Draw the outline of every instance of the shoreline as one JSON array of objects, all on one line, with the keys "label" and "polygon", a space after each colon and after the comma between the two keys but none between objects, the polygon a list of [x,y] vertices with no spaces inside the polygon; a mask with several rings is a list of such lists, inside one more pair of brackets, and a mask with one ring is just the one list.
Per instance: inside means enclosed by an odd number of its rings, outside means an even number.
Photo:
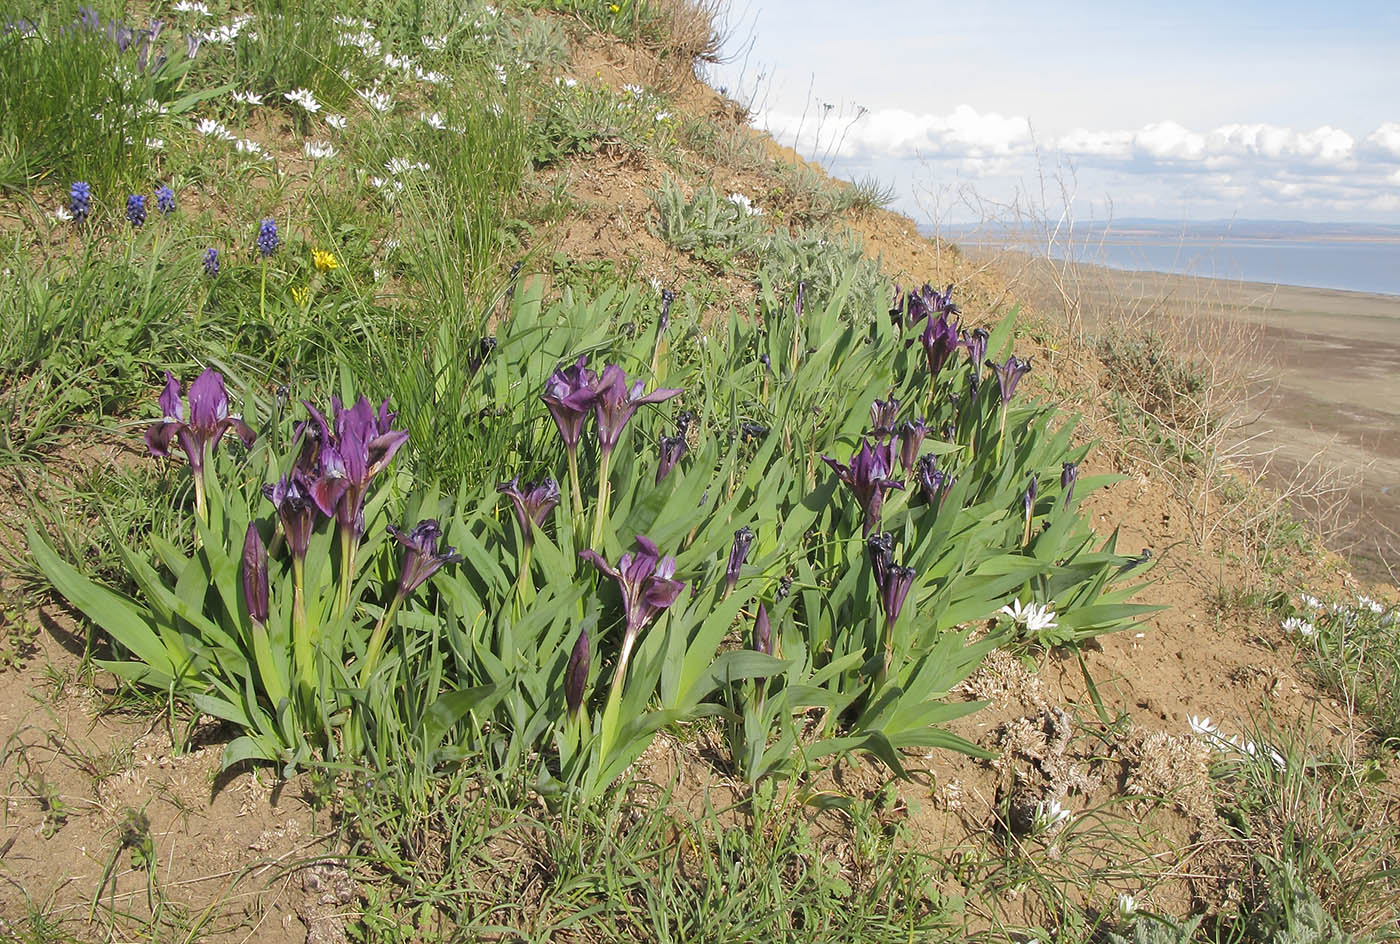
[{"label": "shoreline", "polygon": [[[1328,541],[1349,558],[1356,572],[1394,582],[1393,568],[1400,567],[1400,363],[1400,295],[1237,280],[1117,268],[1093,263],[1076,263],[1073,276],[1086,312],[1107,311],[1103,319],[1085,317],[1086,325],[1112,320],[1118,311],[1153,312],[1186,324],[1204,319],[1245,324],[1256,338],[1237,352],[1269,370],[1269,383],[1250,401],[1255,419],[1243,433],[1251,452],[1264,453],[1275,486],[1326,474],[1354,483],[1340,510],[1344,523]],[[1000,266],[1020,269],[1022,282],[1034,273],[1026,253],[998,253]],[[991,260],[981,253],[967,255],[972,260]]]}]

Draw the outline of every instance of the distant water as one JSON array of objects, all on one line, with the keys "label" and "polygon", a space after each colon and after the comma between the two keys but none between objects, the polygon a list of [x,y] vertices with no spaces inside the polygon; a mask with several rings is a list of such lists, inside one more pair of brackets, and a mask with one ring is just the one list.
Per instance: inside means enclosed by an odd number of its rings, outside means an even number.
[{"label": "distant water", "polygon": [[[1143,270],[1205,277],[1363,292],[1400,295],[1400,239],[1324,239],[1178,235],[1132,232],[1085,237],[1074,252],[1076,260],[1126,270]],[[947,233],[953,241],[969,248],[1015,248],[1015,242],[979,234],[966,239]]]}]

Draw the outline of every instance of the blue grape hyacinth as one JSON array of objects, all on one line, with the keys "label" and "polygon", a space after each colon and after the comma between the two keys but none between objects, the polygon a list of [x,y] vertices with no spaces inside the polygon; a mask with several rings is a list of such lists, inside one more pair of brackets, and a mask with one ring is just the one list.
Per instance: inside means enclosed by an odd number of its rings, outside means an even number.
[{"label": "blue grape hyacinth", "polygon": [[172,189],[168,186],[161,185],[155,192],[158,210],[165,215],[169,215],[175,212],[176,208],[175,196]]},{"label": "blue grape hyacinth", "polygon": [[220,266],[218,250],[210,246],[205,252],[203,258],[203,264],[206,275],[212,278],[218,276]]},{"label": "blue grape hyacinth", "polygon": [[266,258],[271,256],[279,246],[278,230],[275,221],[271,218],[266,218],[261,221],[256,242],[256,247],[259,253]]},{"label": "blue grape hyacinth", "polygon": [[128,197],[126,213],[126,217],[132,226],[138,228],[142,226],[146,219],[146,201],[143,195],[132,194]]},{"label": "blue grape hyacinth", "polygon": [[91,196],[90,185],[83,181],[75,181],[70,187],[70,212],[75,222],[84,222],[90,214],[91,208]]}]

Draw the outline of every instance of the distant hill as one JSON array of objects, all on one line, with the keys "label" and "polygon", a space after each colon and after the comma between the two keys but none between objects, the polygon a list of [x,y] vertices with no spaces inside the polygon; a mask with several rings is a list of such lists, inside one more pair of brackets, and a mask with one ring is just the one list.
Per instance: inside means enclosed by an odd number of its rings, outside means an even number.
[{"label": "distant hill", "polygon": [[[1271,240],[1329,240],[1400,240],[1400,225],[1364,223],[1229,219],[1204,221],[1175,221],[1147,218],[1125,218],[1106,222],[1077,223],[1075,228],[1078,235],[1103,234],[1122,240],[1138,236],[1149,239],[1204,239],[1221,238]],[[936,228],[940,236],[955,242],[969,240],[983,241],[1015,238],[1026,233],[1026,229],[1011,225],[991,223],[946,225]],[[935,227],[920,225],[920,231],[927,235],[934,234]]]}]

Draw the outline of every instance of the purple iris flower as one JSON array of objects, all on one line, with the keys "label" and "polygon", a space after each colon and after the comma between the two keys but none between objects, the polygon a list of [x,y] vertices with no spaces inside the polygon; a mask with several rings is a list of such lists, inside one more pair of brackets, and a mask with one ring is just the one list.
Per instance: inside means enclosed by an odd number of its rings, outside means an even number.
[{"label": "purple iris flower", "polygon": [[591,548],[579,552],[579,556],[593,564],[600,572],[614,579],[619,586],[624,604],[626,626],[615,678],[623,678],[630,652],[642,630],[676,601],[685,586],[684,582],[674,579],[676,560],[671,556],[662,557],[658,548],[650,539],[640,535],[636,539],[641,551],[623,554],[616,568]]},{"label": "purple iris flower", "polygon": [[185,453],[193,471],[198,475],[203,467],[206,450],[212,454],[226,431],[233,429],[245,446],[251,446],[256,437],[252,429],[239,417],[231,414],[224,379],[217,371],[207,369],[187,388],[188,416],[178,381],[171,372],[166,373],[166,384],[158,400],[164,418],[146,429],[145,439],[150,455],[162,457],[168,456],[172,440],[177,441]]},{"label": "purple iris flower", "polygon": [[185,34],[187,59],[195,59],[204,39],[204,35],[201,33]]},{"label": "purple iris flower", "polygon": [[902,328],[903,324],[905,301],[905,295],[897,282],[894,287],[894,296],[888,314],[893,325],[898,328]]},{"label": "purple iris flower", "polygon": [[929,429],[922,417],[911,421],[906,421],[899,426],[899,437],[900,443],[899,456],[904,473],[908,475],[913,472],[923,443],[928,434]]},{"label": "purple iris flower", "polygon": [[749,527],[744,526],[734,532],[734,537],[725,574],[725,590],[726,594],[732,591],[736,585],[754,539],[754,533]]},{"label": "purple iris flower", "polygon": [[675,294],[670,288],[661,290],[661,306],[659,320],[658,335],[664,334],[669,324],[670,310],[675,298]]},{"label": "purple iris flower", "polygon": [[451,545],[439,550],[439,542],[442,536],[441,527],[435,519],[425,519],[407,533],[392,525],[387,526],[388,532],[394,536],[404,548],[398,592],[399,596],[405,598],[413,592],[446,564],[459,562],[463,559]]},{"label": "purple iris flower", "polygon": [[469,375],[474,377],[498,347],[498,340],[493,336],[484,336],[478,342],[476,352],[468,355],[467,360]]},{"label": "purple iris flower", "polygon": [[915,576],[914,568],[896,565],[893,560],[893,536],[888,532],[882,532],[867,538],[867,550],[886,621],[887,633],[897,620]]},{"label": "purple iris flower", "polygon": [[534,528],[542,527],[551,512],[560,502],[560,491],[557,482],[551,478],[527,485],[523,490],[518,486],[519,476],[497,485],[497,492],[507,495],[510,499],[525,542],[532,543]]},{"label": "purple iris flower", "polygon": [[969,361],[972,367],[971,378],[972,395],[974,399],[979,391],[983,367],[986,357],[986,352],[989,335],[983,327],[976,327],[971,332],[963,331],[961,344],[968,351]]},{"label": "purple iris flower", "polygon": [[891,627],[897,622],[906,598],[917,572],[911,567],[891,564],[886,568],[884,581],[879,587],[882,607],[887,625]]},{"label": "purple iris flower", "polygon": [[408,431],[392,429],[398,414],[389,410],[387,399],[375,410],[363,394],[351,408],[344,408],[337,397],[332,399],[334,430],[323,414],[309,403],[304,403],[317,428],[319,450],[315,467],[314,496],[323,513],[336,516],[339,527],[358,537],[364,533],[363,505],[371,480],[385,468],[408,438]]},{"label": "purple iris flower", "polygon": [[265,258],[270,257],[279,246],[278,230],[273,218],[263,218],[260,223],[258,235],[256,239],[256,250]]},{"label": "purple iris flower", "polygon": [[937,469],[937,457],[932,454],[919,458],[916,468],[915,478],[925,502],[930,505],[942,505],[957,477]]},{"label": "purple iris flower", "polygon": [[774,652],[774,646],[771,631],[771,624],[769,615],[764,604],[760,603],[756,615],[753,636],[753,647],[755,651],[772,656]]},{"label": "purple iris flower", "polygon": [[1062,464],[1061,486],[1064,493],[1063,506],[1067,508],[1072,499],[1079,471],[1078,463],[1066,462]]},{"label": "purple iris flower", "polygon": [[126,213],[126,217],[131,225],[136,228],[142,227],[146,219],[146,201],[144,195],[134,194],[128,197]]},{"label": "purple iris flower", "polygon": [[643,394],[644,384],[639,379],[629,386],[624,370],[615,364],[609,364],[605,368],[596,388],[596,395],[593,402],[601,451],[605,455],[610,455],[620,439],[623,429],[641,405],[663,402],[681,394],[683,390],[664,388]]},{"label": "purple iris flower", "polygon": [[597,395],[598,378],[595,372],[586,368],[586,356],[580,355],[575,364],[567,368],[557,368],[546,382],[545,392],[541,397],[551,412],[567,451],[571,454],[575,453],[582,434],[583,425]]},{"label": "purple iris flower", "polygon": [[315,524],[317,508],[311,494],[311,487],[302,473],[294,471],[290,476],[283,477],[276,485],[264,484],[263,493],[276,509],[290,550],[295,560],[304,561],[308,550],[310,537]]},{"label": "purple iris flower", "polygon": [[944,292],[940,293],[930,283],[926,283],[917,291],[909,291],[905,302],[908,323],[911,327],[917,325],[919,321],[937,315],[955,315],[959,313],[959,307],[951,301],[953,287],[950,283]]},{"label": "purple iris flower", "polygon": [[936,378],[948,360],[959,345],[957,325],[955,321],[950,321],[946,312],[940,312],[936,318],[929,318],[921,335],[919,341],[925,352],[931,378]]},{"label": "purple iris flower", "polygon": [[794,310],[796,320],[800,321],[802,316],[805,303],[805,296],[807,284],[804,280],[799,282],[795,299]]},{"label": "purple iris flower", "polygon": [[871,410],[871,418],[873,429],[873,435],[882,441],[886,441],[895,433],[900,405],[899,401],[891,396],[888,400],[875,399],[872,403]]},{"label": "purple iris flower", "polygon": [[873,447],[866,441],[862,440],[861,448],[853,455],[849,465],[840,463],[824,454],[822,458],[852,491],[863,508],[865,515],[863,534],[867,536],[879,523],[881,509],[887,490],[904,488],[904,483],[890,477],[893,463],[892,446],[888,443],[879,444]]},{"label": "purple iris flower", "polygon": [[76,222],[80,223],[85,221],[91,213],[91,191],[88,182],[76,181],[70,186],[70,212]]},{"label": "purple iris flower", "polygon": [[203,258],[204,271],[208,277],[213,278],[219,275],[220,265],[218,249],[211,247],[205,250]]},{"label": "purple iris flower", "polygon": [[252,620],[259,625],[265,625],[269,617],[269,586],[267,550],[255,523],[250,522],[246,532],[242,558],[242,583],[245,602]]},{"label": "purple iris flower", "polygon": [[155,192],[158,211],[165,215],[169,215],[175,212],[176,208],[175,196],[172,189],[168,186],[162,184]]},{"label": "purple iris flower", "polygon": [[989,363],[998,380],[1003,407],[1007,406],[1013,397],[1016,388],[1023,376],[1031,370],[1031,359],[1021,360],[1013,354],[1009,356],[1004,364],[998,364],[993,361]]},{"label": "purple iris flower", "polygon": [[584,701],[591,659],[590,643],[586,628],[580,631],[579,637],[574,646],[567,664],[564,681],[566,704],[571,717],[577,715]]},{"label": "purple iris flower", "polygon": [[1024,516],[1024,525],[1023,544],[1029,545],[1031,538],[1035,509],[1038,493],[1038,477],[1032,473],[1028,487],[1023,496]]},{"label": "purple iris flower", "polygon": [[894,540],[892,533],[887,531],[883,531],[870,535],[866,540],[867,556],[871,565],[875,581],[877,586],[883,586],[886,576],[886,571],[891,562]]},{"label": "purple iris flower", "polygon": [[656,474],[656,483],[660,484],[674,468],[689,447],[684,432],[671,436],[664,436],[659,438],[659,456]]}]

